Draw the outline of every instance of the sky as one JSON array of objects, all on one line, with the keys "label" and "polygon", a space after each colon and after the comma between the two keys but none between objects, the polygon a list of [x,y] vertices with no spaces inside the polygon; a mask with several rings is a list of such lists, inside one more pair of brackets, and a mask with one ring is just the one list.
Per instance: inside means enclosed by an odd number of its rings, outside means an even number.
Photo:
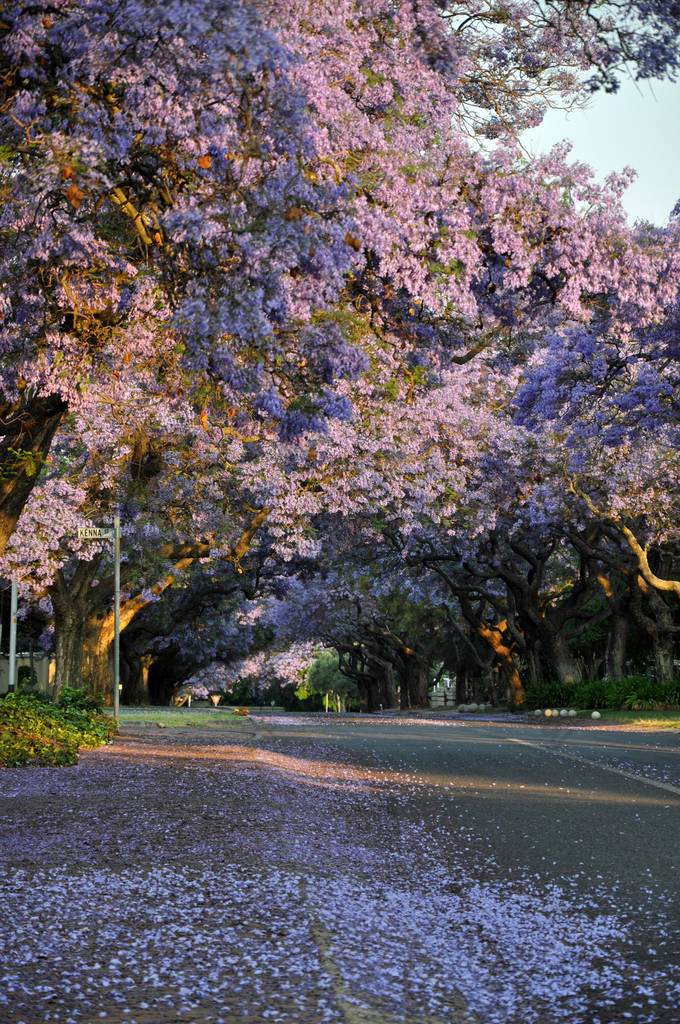
[{"label": "sky", "polygon": [[590,165],[600,180],[612,171],[620,171],[627,165],[637,170],[638,178],[624,196],[624,205],[631,220],[644,219],[660,225],[665,224],[672,209],[680,197],[680,84],[665,82],[634,82],[623,80],[618,94],[611,95],[601,92],[595,95],[587,109],[566,113],[562,111],[549,111],[540,127],[523,134],[522,142],[530,153],[544,152],[557,142],[567,139],[573,142],[572,156]]}]

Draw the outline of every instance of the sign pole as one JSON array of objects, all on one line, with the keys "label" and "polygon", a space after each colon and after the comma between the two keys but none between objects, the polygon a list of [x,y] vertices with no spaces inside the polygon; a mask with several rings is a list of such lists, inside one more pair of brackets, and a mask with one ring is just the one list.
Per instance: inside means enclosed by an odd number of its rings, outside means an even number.
[{"label": "sign pole", "polygon": [[114,517],[114,649],[113,653],[114,667],[114,720],[119,721],[119,705],[120,699],[119,695],[120,677],[120,517],[118,513]]},{"label": "sign pole", "polygon": [[12,581],[11,586],[10,619],[9,654],[8,677],[8,692],[14,690],[16,669],[17,614],[18,606],[18,590],[16,581]]}]

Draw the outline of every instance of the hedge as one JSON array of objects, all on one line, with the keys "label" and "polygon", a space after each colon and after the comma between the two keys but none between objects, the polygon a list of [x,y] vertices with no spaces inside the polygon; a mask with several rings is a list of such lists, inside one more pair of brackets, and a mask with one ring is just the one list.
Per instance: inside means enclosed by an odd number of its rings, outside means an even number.
[{"label": "hedge", "polygon": [[631,676],[620,680],[591,679],[569,684],[551,681],[536,686],[528,685],[525,692],[525,705],[529,708],[560,707],[572,707],[584,709],[611,709],[650,710],[656,708],[672,708],[680,706],[680,679],[669,683],[662,683],[646,676]]}]

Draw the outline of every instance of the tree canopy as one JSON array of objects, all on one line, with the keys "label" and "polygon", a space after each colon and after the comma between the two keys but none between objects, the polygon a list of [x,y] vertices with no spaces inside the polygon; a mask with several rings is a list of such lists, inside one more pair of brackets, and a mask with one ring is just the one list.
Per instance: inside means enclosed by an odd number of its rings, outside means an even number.
[{"label": "tree canopy", "polygon": [[677,317],[680,262],[677,219],[662,228],[628,223],[619,201],[630,177],[614,172],[601,184],[561,146],[530,162],[519,137],[551,104],[578,105],[596,88],[614,90],[624,69],[640,78],[674,76],[679,58],[677,4],[391,0],[191,2],[64,0],[38,5],[7,0],[0,25],[0,570],[52,619],[59,686],[83,674],[91,687],[106,689],[111,627],[107,546],[78,544],[74,527],[121,514],[124,524],[124,602],[130,696],[136,695],[161,652],[176,651],[185,678],[209,670],[227,686],[240,677],[293,680],[321,643],[332,646],[371,704],[380,692],[418,704],[446,665],[484,677],[521,700],[522,678],[625,670],[623,631],[634,611],[660,674],[672,673],[677,595]]}]

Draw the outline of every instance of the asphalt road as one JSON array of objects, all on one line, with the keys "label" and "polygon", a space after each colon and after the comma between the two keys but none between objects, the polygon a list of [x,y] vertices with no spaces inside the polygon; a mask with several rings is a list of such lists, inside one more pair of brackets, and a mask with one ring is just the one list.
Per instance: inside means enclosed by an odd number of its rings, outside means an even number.
[{"label": "asphalt road", "polygon": [[592,877],[608,876],[634,894],[649,877],[677,886],[680,863],[680,732],[635,733],[559,726],[487,724],[455,720],[440,724],[366,718],[303,726],[264,727],[268,733],[332,742],[354,753],[361,760],[369,758],[401,775],[405,783],[416,781],[429,789],[426,799],[433,802],[442,793],[443,805],[450,810],[451,796],[503,870],[561,879],[565,872],[581,878],[586,886]]},{"label": "asphalt road", "polygon": [[[680,904],[678,900],[678,868],[680,861],[680,732],[641,733],[555,724],[482,723],[469,720],[426,721],[367,718],[315,720],[306,725],[262,725],[263,736],[293,737],[307,744],[310,758],[318,743],[338,745],[358,764],[376,764],[388,773],[392,784],[410,794],[407,815],[418,817],[422,835],[430,843],[427,884],[455,893],[468,887],[471,876],[480,884],[506,885],[508,892],[560,894],[568,906],[597,924],[602,916],[617,925],[591,961],[601,971],[591,1008],[572,1018],[589,1022],[628,1021],[680,1022]],[[608,973],[613,961],[638,980],[635,988],[626,988]],[[550,957],[552,939],[547,931],[540,939]],[[612,998],[602,998],[609,986]]]}]

